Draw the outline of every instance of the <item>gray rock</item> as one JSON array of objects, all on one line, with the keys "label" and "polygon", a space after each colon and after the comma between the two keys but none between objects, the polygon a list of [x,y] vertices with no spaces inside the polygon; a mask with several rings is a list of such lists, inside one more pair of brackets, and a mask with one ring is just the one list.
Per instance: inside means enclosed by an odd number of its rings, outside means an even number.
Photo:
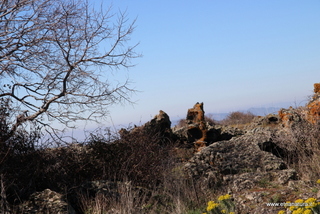
[{"label": "gray rock", "polygon": [[169,140],[175,141],[172,131],[171,126],[171,122],[169,117],[164,111],[160,110],[158,115],[156,115],[153,119],[141,126],[135,126],[133,129],[129,130],[124,129],[120,129],[119,132],[120,137],[124,139],[127,138],[127,139],[134,138],[136,133],[143,133],[147,135],[156,135],[163,139],[162,140],[161,143],[166,142]]},{"label": "gray rock", "polygon": [[292,169],[288,169],[284,161],[270,152],[264,151],[262,149],[263,145],[270,141],[269,133],[262,133],[253,135],[251,134],[246,134],[238,137],[234,137],[228,141],[215,142],[194,155],[185,166],[185,168],[190,175],[196,179],[203,179],[207,181],[209,186],[214,186],[223,183],[230,186],[231,189],[238,191],[245,189],[249,189],[256,185],[263,179],[267,178],[267,181],[271,181],[280,184],[284,184],[293,179],[296,179],[296,172]]}]

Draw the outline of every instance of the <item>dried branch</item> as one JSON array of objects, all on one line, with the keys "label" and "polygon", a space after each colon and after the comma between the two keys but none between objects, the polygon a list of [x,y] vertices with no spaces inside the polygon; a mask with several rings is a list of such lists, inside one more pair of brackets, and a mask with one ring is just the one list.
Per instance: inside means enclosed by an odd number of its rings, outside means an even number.
[{"label": "dried branch", "polygon": [[[0,0],[0,97],[10,98],[18,107],[15,113],[16,121],[12,122],[11,133],[15,132],[20,125],[28,121],[37,121],[44,126],[51,126],[43,121],[44,116],[50,120],[56,120],[68,127],[73,122],[79,120],[92,120],[97,122],[106,115],[106,107],[119,102],[130,102],[130,93],[135,91],[129,88],[128,81],[120,85],[113,86],[108,81],[108,69],[124,67],[128,68],[132,66],[131,59],[141,56],[135,52],[137,44],[130,46],[128,42],[134,30],[135,20],[130,24],[125,13],[119,13],[117,18],[110,10],[103,12],[94,11],[82,0],[72,1],[56,0]],[[28,115],[23,114],[27,109]]]}]

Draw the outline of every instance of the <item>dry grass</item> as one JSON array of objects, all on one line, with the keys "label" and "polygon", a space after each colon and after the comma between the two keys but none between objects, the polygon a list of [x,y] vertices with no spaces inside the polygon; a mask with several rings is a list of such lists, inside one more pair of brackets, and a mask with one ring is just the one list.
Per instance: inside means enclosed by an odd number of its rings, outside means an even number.
[{"label": "dry grass", "polygon": [[126,214],[139,213],[136,211],[141,210],[139,205],[141,204],[137,202],[143,199],[144,202],[146,200],[145,195],[141,196],[138,191],[134,191],[131,182],[122,182],[124,183],[119,183],[117,191],[120,193],[118,198],[107,197],[106,195],[101,193],[97,194],[93,197],[89,197],[85,195],[80,195],[81,205],[81,209],[83,213],[88,214],[104,214],[108,213],[113,214]]},{"label": "dry grass", "polygon": [[124,182],[118,186],[119,198],[110,198],[104,195],[98,193],[94,198],[84,197],[81,200],[83,213],[90,214],[102,213],[123,214],[139,214],[143,213],[154,214],[169,214],[173,213],[178,214],[184,214],[191,210],[195,210],[199,207],[203,208],[203,205],[207,199],[207,195],[202,191],[199,184],[194,183],[181,172],[180,169],[172,169],[174,170],[164,174],[162,185],[148,190],[142,191],[138,187],[133,186],[131,182]]},{"label": "dry grass", "polygon": [[303,121],[292,123],[290,127],[279,133],[272,139],[276,144],[285,151],[284,157],[283,157],[289,166],[297,170],[300,178],[306,180],[316,180],[320,178],[320,123],[314,124],[309,123],[308,121],[302,120]]}]

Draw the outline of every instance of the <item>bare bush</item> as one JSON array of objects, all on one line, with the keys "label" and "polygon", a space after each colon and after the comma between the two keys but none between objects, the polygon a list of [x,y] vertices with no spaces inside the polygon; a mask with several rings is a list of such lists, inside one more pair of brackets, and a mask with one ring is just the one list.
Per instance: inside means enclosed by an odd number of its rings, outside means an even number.
[{"label": "bare bush", "polygon": [[171,162],[162,173],[158,175],[162,181],[162,185],[151,188],[141,188],[140,186],[136,186],[131,182],[119,182],[116,190],[119,194],[119,197],[108,197],[102,194],[98,194],[94,197],[91,198],[87,197],[82,197],[81,202],[81,206],[84,213],[93,214],[93,213],[132,214],[149,213],[147,214],[169,213],[183,214],[195,209],[195,207],[201,207],[201,204],[205,203],[207,194],[205,194],[199,186],[199,184],[197,184],[185,175],[181,166],[175,163]]},{"label": "bare bush", "polygon": [[214,125],[218,123],[214,118],[213,114],[207,114],[209,115],[205,115],[205,121],[210,125]]},{"label": "bare bush", "polygon": [[180,119],[177,124],[176,127],[178,128],[185,127],[187,125],[186,120],[187,119]]},{"label": "bare bush", "polygon": [[283,157],[289,166],[295,168],[299,174],[300,178],[311,180],[317,180],[320,176],[320,123],[316,124],[312,124],[307,121],[303,120],[302,121],[294,123],[284,131],[277,134],[273,139],[279,147],[285,151]]},{"label": "bare bush", "polygon": [[251,122],[255,116],[255,115],[250,112],[246,112],[246,113],[238,111],[234,112],[231,112],[227,117],[227,118],[219,122],[224,125],[233,125],[246,124]]},{"label": "bare bush", "polygon": [[[172,151],[174,143],[168,140],[164,143],[163,135],[149,134],[138,128],[135,132],[115,142],[106,142],[100,137],[94,138],[85,145],[76,144],[65,147],[31,151],[27,153],[10,153],[2,164],[3,183],[8,184],[5,194],[9,204],[18,204],[25,200],[36,191],[41,191],[48,188],[59,193],[68,194],[68,200],[76,209],[88,213],[160,213],[184,213],[188,210],[203,203],[204,195],[200,186],[185,174],[181,164],[177,159]],[[116,191],[120,194],[119,198],[107,196],[102,194],[90,195],[84,195],[76,188],[89,181],[98,181],[101,180],[119,183]]]},{"label": "bare bush", "polygon": [[[85,145],[75,144],[64,147],[40,150],[30,149],[26,152],[19,152],[24,150],[23,146],[15,150],[8,148],[1,147],[1,174],[6,174],[4,182],[9,182],[12,184],[7,188],[8,199],[12,203],[18,200],[23,200],[36,190],[40,191],[47,188],[59,192],[64,192],[65,190],[81,184],[87,181],[101,180],[122,181],[127,180],[131,181],[133,185],[137,185],[149,188],[153,188],[162,183],[162,179],[160,175],[166,170],[167,162],[171,162],[170,153],[173,144],[168,139],[166,144],[162,136],[155,134],[148,134],[142,131],[136,131],[134,135],[114,142],[96,141],[90,142]],[[101,140],[101,138],[93,138],[97,140]]]},{"label": "bare bush", "polygon": [[93,150],[93,157],[104,161],[101,166],[108,175],[105,176],[115,178],[119,180],[127,179],[131,181],[136,185],[147,186],[153,186],[159,183],[159,174],[161,174],[164,169],[165,162],[170,161],[169,155],[174,143],[170,139],[166,139],[159,133],[148,133],[141,129],[137,129],[129,135],[125,136],[115,143],[109,145],[99,142],[93,142],[90,146]]}]

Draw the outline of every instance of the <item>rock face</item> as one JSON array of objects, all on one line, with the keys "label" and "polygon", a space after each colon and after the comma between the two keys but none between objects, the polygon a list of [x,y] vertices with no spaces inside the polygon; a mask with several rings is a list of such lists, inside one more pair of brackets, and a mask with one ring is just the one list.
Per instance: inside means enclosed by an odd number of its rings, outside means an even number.
[{"label": "rock face", "polygon": [[195,148],[196,151],[200,151],[203,147],[205,147],[207,143],[207,129],[204,116],[203,103],[199,103],[197,102],[194,106],[194,107],[188,110],[186,119],[188,127],[187,131],[188,137],[188,141],[190,142],[194,142]]},{"label": "rock face", "polygon": [[161,110],[160,110],[158,115],[157,115],[150,121],[146,123],[142,128],[149,132],[160,132],[160,133],[169,135],[172,133],[171,128],[171,122],[169,117],[168,114]]},{"label": "rock face", "polygon": [[173,135],[171,127],[171,122],[169,117],[168,114],[161,110],[160,109],[159,114],[158,114],[151,120],[142,126],[133,128],[133,129],[129,131],[125,129],[120,129],[119,132],[121,138],[129,138],[134,135],[134,133],[138,132],[143,132],[147,134],[153,135],[154,134],[160,135],[163,139],[167,139],[171,140],[173,136]]},{"label": "rock face", "polygon": [[314,93],[316,94],[320,93],[320,83],[315,83],[314,86]]},{"label": "rock face", "polygon": [[320,118],[320,83],[315,83],[314,86],[314,94],[312,98],[306,106],[306,108],[300,109],[295,109],[291,107],[288,109],[281,109],[279,112],[279,116],[281,120],[283,125],[286,127],[288,127],[294,123],[300,122],[302,120],[306,120],[313,124],[315,124],[319,122]]},{"label": "rock face", "polygon": [[290,106],[290,108],[288,109],[280,109],[278,113],[281,121],[284,127],[288,127],[293,123],[300,122],[302,118],[301,119],[301,114],[298,113],[295,109]]},{"label": "rock face", "polygon": [[307,120],[312,123],[315,124],[319,121],[320,117],[320,83],[315,83],[314,86],[314,94],[311,101],[307,104]]},{"label": "rock face", "polygon": [[204,179],[207,185],[211,187],[218,186],[222,184],[231,186],[233,190],[239,191],[253,187],[263,176],[273,177],[277,182],[282,184],[286,183],[291,179],[295,179],[296,173],[290,169],[289,172],[283,160],[272,153],[264,150],[269,150],[271,142],[270,141],[270,133],[266,132],[261,132],[258,134],[246,134],[242,136],[235,137],[227,141],[222,141],[216,142],[203,149],[198,153],[193,156],[185,166],[190,175],[196,179]]}]

